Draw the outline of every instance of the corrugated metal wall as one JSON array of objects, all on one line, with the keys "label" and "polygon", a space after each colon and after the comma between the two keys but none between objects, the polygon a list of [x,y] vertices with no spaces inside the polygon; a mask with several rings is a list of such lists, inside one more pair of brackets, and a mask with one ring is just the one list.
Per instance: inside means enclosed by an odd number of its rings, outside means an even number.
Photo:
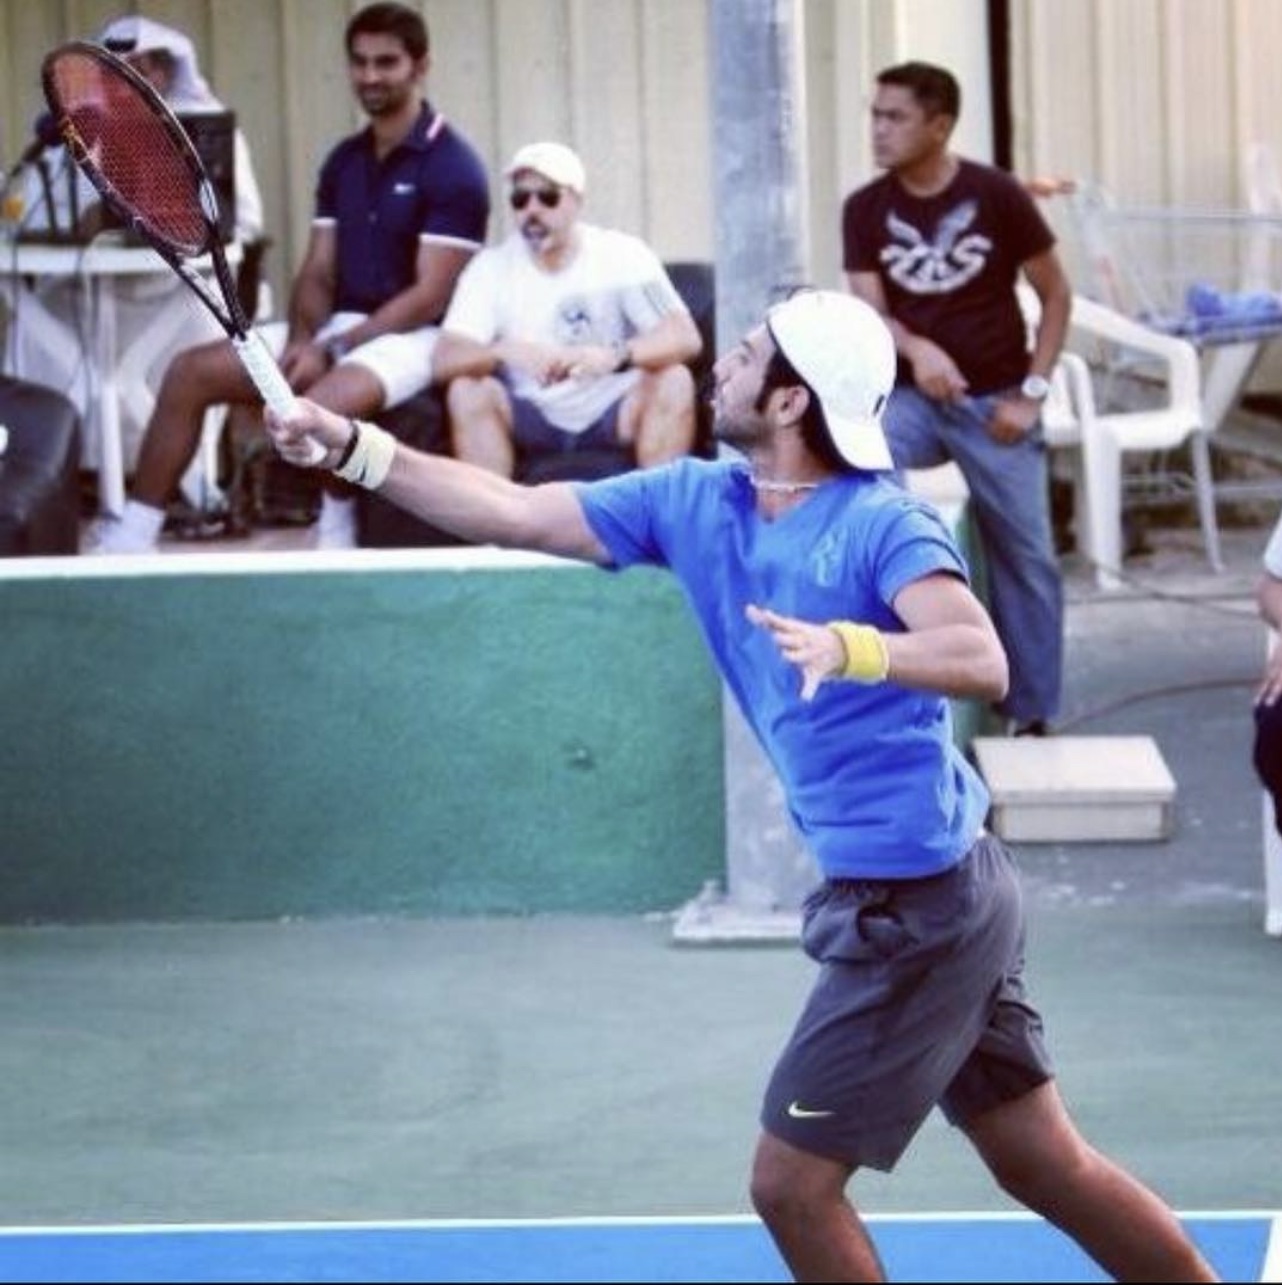
[{"label": "corrugated metal wall", "polygon": [[[1275,66],[1282,47],[1282,4],[1274,0],[1011,0],[1015,169],[1026,175],[1062,175],[1101,184],[1119,205],[1161,207],[1165,216],[1196,209],[1246,209],[1248,204],[1247,154],[1253,144],[1266,144],[1282,162],[1282,81]],[[1137,276],[1175,307],[1182,289],[1215,261],[1229,256],[1236,235],[1222,222],[1192,237],[1193,222],[1173,217],[1169,224],[1148,223],[1152,264],[1143,255]],[[1078,280],[1088,279],[1081,239],[1063,202],[1047,202],[1047,210],[1064,239],[1065,258]],[[1282,387],[1282,351],[1273,344],[1253,375],[1252,386],[1260,390]],[[1164,225],[1172,230],[1168,241],[1155,240]]]},{"label": "corrugated metal wall", "polygon": [[[420,0],[434,43],[428,93],[474,140],[496,174],[516,146],[537,136],[561,136],[583,154],[590,178],[590,218],[641,233],[668,259],[712,256],[713,127],[708,96],[708,8],[706,0]],[[1282,44],[1282,0],[1010,0],[1016,165],[1021,173],[1065,173],[1104,182],[1124,201],[1242,205],[1244,150],[1255,139],[1282,145],[1282,81],[1274,66]],[[191,33],[214,89],[236,109],[254,150],[275,245],[269,266],[278,291],[296,262],[305,236],[315,169],[329,144],[359,123],[346,80],[340,37],[354,0],[153,0],[129,5],[103,0],[0,0],[0,140],[5,158],[17,156],[42,105],[38,81],[40,55],[61,40],[93,33],[110,17],[134,8]],[[827,284],[841,281],[837,215],[845,192],[869,176],[866,102],[877,67],[908,56],[938,60],[957,70],[966,94],[958,148],[983,159],[990,155],[986,6],[982,0],[800,0],[804,4],[812,277]],[[504,207],[497,201],[492,236],[506,230]]]},{"label": "corrugated metal wall", "polygon": [[1282,81],[1276,66],[1282,47],[1282,5],[1275,0],[1018,0],[1011,6],[1017,167],[1025,172],[1070,174],[1095,179],[1127,203],[1225,206],[1246,204],[1242,175],[1247,145],[1258,139],[1282,148]]}]

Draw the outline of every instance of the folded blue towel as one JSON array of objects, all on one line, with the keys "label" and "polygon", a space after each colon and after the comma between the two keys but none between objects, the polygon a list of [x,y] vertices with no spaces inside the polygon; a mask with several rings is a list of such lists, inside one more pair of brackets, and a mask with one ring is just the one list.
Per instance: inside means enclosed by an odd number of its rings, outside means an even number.
[{"label": "folded blue towel", "polygon": [[1282,333],[1282,296],[1269,291],[1222,291],[1205,282],[1196,282],[1188,287],[1184,299],[1185,311],[1179,314],[1150,313],[1142,314],[1140,320],[1164,332],[1211,344],[1254,340]]},{"label": "folded blue towel", "polygon": [[1189,286],[1185,299],[1187,311],[1193,316],[1209,319],[1228,318],[1238,320],[1282,320],[1282,299],[1272,292],[1262,291],[1223,292],[1204,282],[1198,282]]}]

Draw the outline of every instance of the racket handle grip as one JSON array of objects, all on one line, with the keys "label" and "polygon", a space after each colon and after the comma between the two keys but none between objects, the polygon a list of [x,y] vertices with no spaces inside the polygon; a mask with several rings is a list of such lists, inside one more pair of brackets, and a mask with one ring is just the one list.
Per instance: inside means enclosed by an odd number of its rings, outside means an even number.
[{"label": "racket handle grip", "polygon": [[[242,338],[233,338],[232,342],[240,360],[266,404],[280,417],[286,418],[296,410],[297,403],[293,392],[266,344],[255,330]],[[307,457],[303,462],[309,465],[318,464],[326,455],[325,447],[313,439],[307,439]]]}]

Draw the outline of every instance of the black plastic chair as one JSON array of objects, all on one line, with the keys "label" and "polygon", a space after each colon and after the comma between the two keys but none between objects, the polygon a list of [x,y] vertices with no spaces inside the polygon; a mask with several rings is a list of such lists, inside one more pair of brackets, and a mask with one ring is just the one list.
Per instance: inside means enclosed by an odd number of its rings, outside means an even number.
[{"label": "black plastic chair", "polygon": [[690,364],[696,382],[697,420],[695,454],[707,458],[715,458],[716,450],[712,434],[712,411],[708,400],[711,388],[711,372],[717,358],[715,267],[708,261],[667,261],[665,267],[673,284],[690,310],[703,341],[702,353]]},{"label": "black plastic chair", "polygon": [[57,389],[0,375],[0,421],[8,430],[7,446],[0,458],[0,556],[76,554],[79,546],[79,476],[81,420],[73,402]]}]

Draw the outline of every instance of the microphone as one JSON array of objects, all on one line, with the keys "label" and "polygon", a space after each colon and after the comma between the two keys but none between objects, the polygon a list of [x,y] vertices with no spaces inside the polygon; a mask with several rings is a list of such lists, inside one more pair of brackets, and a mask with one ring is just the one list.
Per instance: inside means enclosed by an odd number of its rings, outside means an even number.
[{"label": "microphone", "polygon": [[15,169],[31,164],[47,149],[61,145],[62,140],[52,113],[45,111],[38,115],[33,124],[33,138],[16,162]]}]

